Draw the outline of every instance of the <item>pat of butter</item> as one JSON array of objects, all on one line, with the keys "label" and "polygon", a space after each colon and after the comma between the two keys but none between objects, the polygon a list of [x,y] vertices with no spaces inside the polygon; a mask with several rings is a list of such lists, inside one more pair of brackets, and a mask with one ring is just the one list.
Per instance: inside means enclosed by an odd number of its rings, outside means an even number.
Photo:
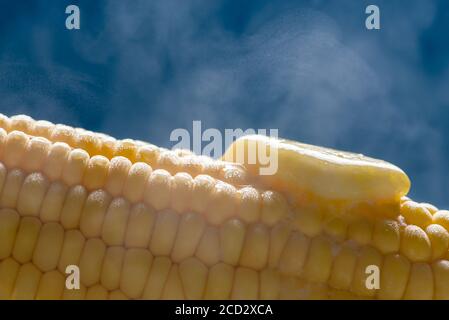
[{"label": "pat of butter", "polygon": [[[407,175],[399,168],[387,162],[367,157],[362,155],[280,139],[256,135],[250,135],[238,139],[231,145],[223,156],[223,160],[236,162],[243,165],[264,184],[275,184],[288,191],[299,190],[312,193],[322,198],[334,200],[371,201],[391,202],[398,201],[403,196],[407,194],[410,188],[410,181]],[[264,174],[269,167],[277,169],[268,174]]]}]

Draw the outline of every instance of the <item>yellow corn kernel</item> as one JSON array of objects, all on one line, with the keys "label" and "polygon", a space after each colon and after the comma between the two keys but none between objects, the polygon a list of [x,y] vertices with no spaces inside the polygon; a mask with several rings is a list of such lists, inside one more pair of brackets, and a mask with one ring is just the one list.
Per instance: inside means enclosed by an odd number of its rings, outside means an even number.
[{"label": "yellow corn kernel", "polygon": [[426,263],[416,263],[412,265],[410,272],[410,276],[404,296],[404,299],[417,300],[430,300],[433,298],[434,288],[434,283],[433,278],[432,269],[430,265]]},{"label": "yellow corn kernel", "polygon": [[249,227],[246,233],[246,237],[241,254],[240,261],[240,265],[246,267],[256,270],[260,270],[264,268],[267,262],[269,250],[269,230],[265,225],[261,224],[256,224]]},{"label": "yellow corn kernel", "polygon": [[442,226],[447,230],[449,231],[449,211],[447,210],[439,210],[441,211],[437,211],[433,216],[433,222],[434,224],[438,224]]},{"label": "yellow corn kernel", "polygon": [[412,261],[417,262],[425,262],[429,260],[432,254],[431,247],[431,243],[429,238],[425,232],[419,226],[409,225],[404,229],[402,234],[401,249],[401,253],[403,254]]},{"label": "yellow corn kernel", "polygon": [[432,253],[432,259],[438,259],[443,257],[446,253],[448,249],[449,245],[449,232],[445,228],[440,225],[436,224],[431,224],[426,228],[426,232],[429,238],[431,243]]},{"label": "yellow corn kernel", "polygon": [[449,260],[438,260],[432,264],[432,268],[434,276],[435,291],[434,292],[434,298],[440,300],[444,299],[445,300],[449,299]]},{"label": "yellow corn kernel", "polygon": [[393,253],[398,251],[400,246],[400,230],[399,225],[396,221],[390,220],[379,220],[375,225],[373,233],[372,244],[384,254]]},{"label": "yellow corn kernel", "polygon": [[[449,243],[449,211],[439,210],[430,204],[414,202],[405,196],[409,188],[408,178],[400,169],[384,162],[358,155],[271,138],[246,137],[233,144],[230,150],[256,142],[278,156],[277,172],[267,176],[260,173],[263,163],[229,162],[215,160],[183,150],[168,150],[130,139],[117,140],[106,135],[20,116],[11,118],[0,115],[0,299],[284,299],[372,298],[389,299],[449,299],[447,259]],[[79,291],[65,288],[67,265],[79,266],[81,282]],[[380,268],[380,289],[367,289],[367,267],[374,265]]]},{"label": "yellow corn kernel", "polygon": [[410,224],[416,225],[422,228],[426,227],[432,223],[432,215],[430,211],[424,206],[412,201],[407,201],[401,205],[401,213],[405,218],[407,223]]},{"label": "yellow corn kernel", "polygon": [[18,226],[19,228],[19,217],[18,213],[14,210],[10,209],[0,209],[0,259],[6,258],[10,256],[15,242]]},{"label": "yellow corn kernel", "polygon": [[360,244],[361,245],[366,245],[370,243],[371,243],[373,228],[372,224],[368,221],[364,219],[360,219],[349,224],[348,229],[348,235],[347,233],[348,238],[353,240]]},{"label": "yellow corn kernel", "polygon": [[378,297],[381,299],[401,299],[404,295],[410,274],[410,263],[405,257],[398,254],[390,254],[385,256],[384,260],[381,274],[379,294]]}]

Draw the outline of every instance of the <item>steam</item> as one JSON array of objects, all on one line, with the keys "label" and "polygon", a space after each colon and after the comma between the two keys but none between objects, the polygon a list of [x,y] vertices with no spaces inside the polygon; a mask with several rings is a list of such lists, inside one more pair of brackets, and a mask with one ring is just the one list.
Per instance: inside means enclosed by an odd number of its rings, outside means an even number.
[{"label": "steam", "polygon": [[[449,208],[449,153],[448,130],[433,123],[442,115],[449,119],[447,108],[449,101],[449,68],[432,75],[425,69],[421,36],[435,22],[438,6],[436,1],[409,1],[406,5],[397,1],[376,1],[381,10],[381,31],[367,31],[364,26],[366,4],[352,1],[312,2],[305,4],[262,5],[242,12],[244,23],[234,30],[224,19],[240,8],[225,10],[225,2],[200,0],[184,1],[140,1],[131,4],[120,1],[109,1],[105,7],[93,8],[81,2],[82,25],[79,33],[71,33],[63,29],[63,19],[53,19],[41,8],[34,24],[30,26],[30,36],[22,39],[28,51],[24,57],[17,47],[0,45],[0,87],[1,111],[7,114],[26,113],[36,118],[62,122],[108,133],[118,137],[130,137],[148,141],[171,148],[170,133],[177,128],[192,129],[193,120],[201,120],[204,128],[216,128],[224,132],[225,128],[278,129],[281,137],[352,151],[391,161],[406,170],[413,183],[411,196]],[[13,30],[11,36],[2,36],[12,41],[15,35]],[[441,42],[448,37],[441,30]],[[11,29],[25,27],[16,23]]]}]

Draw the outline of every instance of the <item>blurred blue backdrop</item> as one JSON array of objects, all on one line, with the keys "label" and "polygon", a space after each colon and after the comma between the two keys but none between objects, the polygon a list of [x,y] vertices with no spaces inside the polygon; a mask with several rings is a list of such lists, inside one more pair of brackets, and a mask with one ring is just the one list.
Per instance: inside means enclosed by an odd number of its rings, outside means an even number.
[{"label": "blurred blue backdrop", "polygon": [[[330,1],[202,0],[124,1],[1,1],[0,22],[0,112],[9,115],[24,113],[34,117],[108,133],[116,137],[142,139],[166,147],[173,145],[169,140],[170,132],[176,128],[192,129],[192,120],[202,120],[204,128],[278,128],[280,136],[305,142],[358,152],[393,162],[404,169],[412,179],[412,197],[449,208],[449,2],[444,0],[382,1],[338,0]],[[365,27],[365,7],[370,4],[379,5],[381,12],[381,31],[368,31]],[[65,28],[65,7],[70,4],[79,5],[81,13],[81,30],[71,32]]]}]

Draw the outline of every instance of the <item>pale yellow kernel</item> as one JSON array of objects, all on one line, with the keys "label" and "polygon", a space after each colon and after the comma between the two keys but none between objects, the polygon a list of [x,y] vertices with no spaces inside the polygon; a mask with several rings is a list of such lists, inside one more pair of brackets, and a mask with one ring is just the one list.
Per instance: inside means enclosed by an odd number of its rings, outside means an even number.
[{"label": "pale yellow kernel", "polygon": [[334,288],[342,290],[348,290],[351,285],[357,262],[357,254],[355,250],[351,246],[347,245],[343,245],[340,250],[337,254],[334,261],[332,268],[331,275],[329,281],[329,285]]},{"label": "pale yellow kernel", "polygon": [[233,164],[231,165],[226,165],[221,171],[219,176],[221,180],[226,181],[234,185],[242,185],[247,184],[248,178],[247,180],[248,176],[246,170],[243,166],[238,166]]},{"label": "pale yellow kernel", "polygon": [[68,189],[66,185],[58,181],[53,183],[49,186],[48,190],[43,200],[40,210],[40,219],[44,222],[53,222],[60,221],[60,216],[64,203]]},{"label": "pale yellow kernel", "polygon": [[103,223],[106,212],[111,200],[111,196],[106,192],[100,189],[90,193],[87,198],[83,209],[81,214],[80,223],[80,229],[83,233],[85,237],[89,238],[94,237],[101,237],[102,227]]},{"label": "pale yellow kernel", "polygon": [[49,181],[45,176],[40,173],[30,173],[25,179],[19,194],[17,204],[17,209],[20,214],[24,216],[38,216],[40,208],[44,199],[46,193],[49,186]]},{"label": "pale yellow kernel", "polygon": [[15,281],[19,271],[20,264],[11,258],[6,258],[0,262],[0,300],[7,300],[11,298],[11,295],[14,288]]},{"label": "pale yellow kernel", "polygon": [[56,180],[61,178],[63,171],[63,169],[67,161],[68,156],[70,152],[70,148],[67,144],[58,142],[51,146],[46,159],[43,165],[43,173],[51,180]]},{"label": "pale yellow kernel", "polygon": [[235,272],[233,286],[231,295],[231,299],[236,300],[253,300],[258,299],[259,291],[259,279],[258,272],[248,268],[238,267]]},{"label": "pale yellow kernel", "polygon": [[144,201],[149,205],[153,206],[157,210],[162,210],[168,207],[170,203],[171,187],[171,174],[164,170],[159,169],[152,172],[149,177],[147,181],[144,193]]},{"label": "pale yellow kernel", "polygon": [[124,242],[125,234],[127,227],[128,220],[130,208],[130,204],[126,199],[122,198],[114,198],[111,202],[106,213],[103,224],[102,229],[102,238],[105,243],[110,246],[118,245],[122,245]]},{"label": "pale yellow kernel", "polygon": [[32,137],[28,142],[26,150],[24,156],[22,160],[22,168],[28,172],[37,171],[41,170],[51,145],[49,141],[43,138],[39,137]]},{"label": "pale yellow kernel", "polygon": [[146,182],[148,178],[152,171],[152,168],[146,163],[139,162],[133,164],[130,169],[127,176],[123,189],[123,195],[131,202],[137,202],[142,200],[144,192]]},{"label": "pale yellow kernel", "polygon": [[203,263],[209,267],[219,262],[220,258],[220,238],[218,230],[212,226],[207,226],[205,229],[196,251],[196,257],[200,259]]},{"label": "pale yellow kernel", "polygon": [[270,249],[268,261],[268,266],[271,268],[275,268],[278,266],[279,260],[286,244],[289,239],[292,227],[290,222],[285,221],[276,225],[271,229],[270,238]]},{"label": "pale yellow kernel", "polygon": [[84,187],[80,185],[69,187],[62,209],[60,217],[62,226],[67,229],[78,228],[84,204],[87,198],[87,191]]},{"label": "pale yellow kernel", "polygon": [[86,131],[82,131],[84,132],[79,132],[77,137],[78,139],[78,148],[85,150],[91,157],[99,154],[101,150],[101,142],[100,140],[94,133]]},{"label": "pale yellow kernel", "polygon": [[272,226],[280,220],[286,217],[288,213],[288,205],[286,200],[283,195],[277,192],[271,191],[266,191],[262,193],[262,200],[261,221],[268,226]]},{"label": "pale yellow kernel", "polygon": [[259,220],[261,213],[262,201],[258,191],[251,187],[245,187],[238,190],[238,194],[240,198],[237,215],[242,220],[247,223],[253,223]]},{"label": "pale yellow kernel", "polygon": [[427,203],[420,203],[420,205],[427,209],[432,215],[436,213],[438,210],[439,209],[435,206],[431,204]]},{"label": "pale yellow kernel", "polygon": [[298,232],[293,232],[290,236],[282,252],[279,263],[279,269],[282,273],[282,274],[299,276],[306,261],[309,250],[310,243],[310,239],[304,235]]},{"label": "pale yellow kernel", "polygon": [[200,174],[205,172],[204,167],[202,162],[197,156],[193,155],[185,155],[180,158],[180,170],[189,174],[193,177],[195,177]]},{"label": "pale yellow kernel", "polygon": [[66,268],[70,265],[74,265],[78,266],[79,264],[86,240],[82,234],[79,230],[74,229],[72,230],[67,230],[64,235],[64,239],[62,247],[58,264],[58,270],[65,274]]},{"label": "pale yellow kernel", "polygon": [[62,227],[59,223],[50,222],[43,225],[40,231],[39,235],[34,252],[33,257],[33,263],[41,270],[45,272],[49,271],[57,267],[61,251],[63,245],[64,235],[64,231]]},{"label": "pale yellow kernel", "polygon": [[70,146],[74,147],[76,145],[77,141],[75,131],[72,127],[60,124],[58,124],[53,127],[50,137],[50,140],[56,142],[56,141],[65,143]]},{"label": "pale yellow kernel", "polygon": [[141,297],[144,289],[146,280],[150,271],[151,266],[153,258],[149,251],[145,249],[133,248],[126,251],[123,263],[123,268],[121,274],[120,286],[120,290],[125,293],[129,297],[135,299]]},{"label": "pale yellow kernel", "polygon": [[121,156],[125,157],[131,161],[131,162],[135,162],[136,161],[137,151],[137,147],[135,143],[132,140],[128,139],[123,139],[125,140],[117,141],[114,156]]},{"label": "pale yellow kernel", "polygon": [[43,137],[49,140],[54,141],[50,139],[52,132],[54,128],[54,124],[48,121],[42,120],[41,120],[34,122],[33,135]]},{"label": "pale yellow kernel", "polygon": [[401,246],[401,253],[403,254],[412,261],[417,262],[424,262],[429,260],[432,254],[431,247],[431,243],[429,238],[425,232],[420,227],[412,225],[408,225],[403,231],[402,235]]},{"label": "pale yellow kernel", "polygon": [[180,158],[176,154],[176,153],[170,150],[162,150],[158,155],[157,161],[157,165],[158,167],[171,173],[171,174],[175,174],[175,173],[179,167],[180,163]]},{"label": "pale yellow kernel", "polygon": [[11,131],[11,122],[10,118],[0,113],[0,128],[1,128],[6,131]]},{"label": "pale yellow kernel", "polygon": [[349,224],[348,229],[348,233],[347,235],[349,239],[355,240],[358,244],[362,245],[366,245],[370,243],[372,238],[373,227],[371,223],[368,221],[364,219],[360,219],[353,222]]},{"label": "pale yellow kernel", "polygon": [[220,228],[220,236],[221,256],[221,260],[226,263],[230,265],[234,266],[238,264],[244,243],[245,239],[245,232],[246,232],[244,224],[240,220],[236,219],[231,219],[224,223]]},{"label": "pale yellow kernel", "polygon": [[432,269],[434,277],[434,299],[441,300],[449,300],[449,260],[437,260],[432,265]]},{"label": "pale yellow kernel", "polygon": [[172,265],[169,273],[163,290],[162,293],[161,299],[166,300],[181,300],[185,299],[185,297],[182,286],[182,282],[179,273],[179,269],[178,265],[174,264],[175,265]]},{"label": "pale yellow kernel", "polygon": [[300,208],[295,211],[293,218],[293,224],[296,229],[300,231],[306,235],[310,237],[314,237],[320,234],[322,227],[323,222],[322,221],[322,214],[319,209],[304,208]]},{"label": "pale yellow kernel", "polygon": [[38,218],[34,217],[23,217],[20,221],[15,241],[13,250],[12,255],[14,259],[22,264],[30,261],[33,255],[34,249],[36,245],[41,227],[41,222]]},{"label": "pale yellow kernel", "polygon": [[128,176],[128,172],[132,165],[131,161],[123,157],[115,157],[110,160],[109,169],[107,177],[105,184],[105,190],[109,192],[113,196],[117,196],[122,193],[123,187],[125,183]]},{"label": "pale yellow kernel", "polygon": [[62,178],[65,183],[70,186],[81,183],[83,178],[84,172],[86,169],[89,159],[89,154],[85,150],[79,149],[71,150],[68,156],[62,172]]},{"label": "pale yellow kernel", "polygon": [[10,168],[17,167],[21,164],[22,160],[27,148],[27,144],[29,139],[25,133],[18,131],[13,131],[8,134],[4,147],[3,154],[3,161],[6,166]]},{"label": "pale yellow kernel", "polygon": [[166,283],[169,274],[172,266],[172,261],[167,257],[160,256],[162,257],[156,257],[153,261],[149,275],[142,296],[143,299],[153,300],[160,299]]},{"label": "pale yellow kernel", "polygon": [[114,246],[107,248],[102,266],[101,274],[100,279],[101,284],[108,290],[114,290],[119,288],[123,264],[124,257],[126,252],[124,247]]},{"label": "pale yellow kernel", "polygon": [[18,272],[14,287],[12,294],[12,300],[30,300],[34,299],[37,292],[39,283],[41,277],[41,273],[32,263],[28,263],[21,266]]},{"label": "pale yellow kernel", "polygon": [[418,300],[430,300],[433,298],[434,288],[434,282],[431,265],[424,263],[415,263],[411,265],[410,276],[403,299]]},{"label": "pale yellow kernel", "polygon": [[211,267],[209,271],[207,283],[205,293],[203,298],[209,300],[226,299],[230,299],[231,291],[233,290],[234,268],[224,263],[219,263]]},{"label": "pale yellow kernel", "polygon": [[373,237],[372,242],[375,247],[380,250],[380,252],[384,254],[393,253],[399,251],[400,243],[400,232],[399,225],[396,221],[390,220],[380,220],[376,222],[373,233]]},{"label": "pale yellow kernel", "polygon": [[116,139],[109,136],[103,136],[101,140],[101,149],[100,154],[108,158],[108,159],[112,159],[114,156],[116,144],[117,143]]},{"label": "pale yellow kernel", "polygon": [[11,130],[15,130],[25,132],[23,133],[31,134],[34,121],[34,119],[29,116],[25,115],[21,114],[23,115],[17,115],[10,117],[10,120]]},{"label": "pale yellow kernel", "polygon": [[172,252],[171,257],[173,261],[178,263],[185,259],[194,255],[203,234],[206,224],[204,218],[198,214],[194,213],[187,213],[182,215],[179,225],[178,234],[177,232],[175,243]]},{"label": "pale yellow kernel", "polygon": [[23,171],[18,169],[14,169],[9,171],[6,177],[1,196],[0,201],[0,207],[7,208],[16,208],[19,195],[23,182],[25,178],[25,175]]},{"label": "pale yellow kernel", "polygon": [[157,164],[156,163],[159,152],[159,148],[149,145],[145,145],[140,147],[139,146],[137,153],[137,160],[140,161],[144,162],[151,165]]},{"label": "pale yellow kernel", "polygon": [[208,268],[200,261],[196,258],[191,257],[186,259],[180,263],[179,268],[179,272],[181,279],[186,299],[192,299],[197,300],[202,298],[206,285],[208,272]]},{"label": "pale yellow kernel", "polygon": [[81,255],[79,265],[80,275],[80,279],[83,284],[88,287],[93,285],[100,280],[101,273],[101,269],[106,250],[106,246],[102,240],[95,238],[86,241],[83,251]]},{"label": "pale yellow kernel", "polygon": [[171,187],[171,206],[176,212],[181,213],[186,212],[190,206],[190,199],[192,195],[193,183],[193,179],[189,174],[182,172],[183,173],[178,173],[173,176]]},{"label": "pale yellow kernel", "polygon": [[7,171],[4,165],[0,162],[0,194],[2,193],[3,187],[6,179],[7,173]]},{"label": "pale yellow kernel", "polygon": [[245,239],[240,259],[240,266],[247,267],[256,270],[260,270],[264,268],[267,263],[269,250],[270,240],[270,236],[268,227],[263,224],[259,223],[258,224],[250,225],[247,230]]},{"label": "pale yellow kernel", "polygon": [[235,187],[229,184],[220,181],[215,184],[214,190],[211,195],[208,209],[206,213],[207,220],[213,225],[219,225],[230,218],[235,215],[237,199],[237,195]]},{"label": "pale yellow kernel", "polygon": [[447,252],[449,245],[449,232],[445,228],[440,225],[436,224],[431,224],[426,228],[426,232],[429,238],[431,243],[432,253],[432,259],[439,259],[443,257]]},{"label": "pale yellow kernel", "polygon": [[210,158],[206,156],[199,156],[202,162],[203,166],[203,172],[213,177],[218,177],[222,178],[222,172],[223,170],[226,165],[226,163],[221,161],[215,161]]},{"label": "pale yellow kernel", "polygon": [[380,287],[378,295],[378,298],[383,300],[386,299],[392,299],[396,300],[402,298],[405,292],[406,287],[410,274],[410,270],[411,266],[409,261],[403,256],[398,254],[389,254],[384,257],[383,265],[381,273],[380,283]]},{"label": "pale yellow kernel", "polygon": [[260,272],[260,300],[270,300],[277,299],[279,295],[280,289],[280,276],[278,272],[273,269],[265,269]]},{"label": "pale yellow kernel", "polygon": [[439,210],[441,211],[437,211],[433,216],[433,223],[435,224],[439,224],[444,227],[448,232],[449,230],[449,211],[447,210]]},{"label": "pale yellow kernel", "polygon": [[309,280],[313,282],[319,282],[324,283],[329,278],[332,266],[332,258],[331,243],[326,238],[322,237],[316,237],[312,239],[309,249],[309,251],[304,267],[304,277]]},{"label": "pale yellow kernel", "polygon": [[132,207],[128,221],[127,229],[125,237],[125,245],[128,247],[135,247],[146,248],[149,246],[152,233],[156,218],[156,214],[153,208],[146,205],[142,203],[138,203]]},{"label": "pale yellow kernel", "polygon": [[97,155],[90,158],[85,171],[83,179],[83,184],[88,190],[92,190],[100,188],[104,186],[107,176],[109,169],[109,161],[105,156]]},{"label": "pale yellow kernel", "polygon": [[293,276],[287,276],[281,275],[280,284],[280,286],[279,299],[284,300],[295,300],[304,299],[304,298],[305,297],[301,296],[301,291],[307,289],[304,284],[300,281],[298,281],[298,278]]},{"label": "pale yellow kernel", "polygon": [[408,224],[416,225],[422,228],[426,227],[432,223],[432,215],[428,209],[421,205],[413,201],[407,201],[401,205],[401,213],[404,218]]},{"label": "pale yellow kernel", "polygon": [[177,233],[179,221],[179,214],[178,214],[172,210],[165,210],[158,213],[152,235],[149,247],[150,250],[153,255],[162,255],[169,256],[171,252],[174,245]]},{"label": "pale yellow kernel", "polygon": [[326,220],[323,227],[325,233],[329,235],[337,240],[341,241],[345,239],[346,238],[347,228],[347,224],[345,220],[341,218],[336,217],[332,217],[327,219]]},{"label": "pale yellow kernel", "polygon": [[0,209],[0,259],[4,259],[10,256],[15,242],[17,230],[19,226],[19,217],[18,213],[14,210],[10,209]]},{"label": "pale yellow kernel", "polygon": [[36,296],[36,300],[57,300],[61,299],[64,289],[65,283],[65,279],[63,275],[59,271],[53,270],[43,274],[40,280],[39,285]]},{"label": "pale yellow kernel", "polygon": [[199,175],[194,178],[193,183],[193,189],[191,201],[191,207],[194,212],[200,213],[205,213],[207,207],[208,209],[210,199],[213,192],[214,192],[215,180],[211,177],[207,175]]}]

